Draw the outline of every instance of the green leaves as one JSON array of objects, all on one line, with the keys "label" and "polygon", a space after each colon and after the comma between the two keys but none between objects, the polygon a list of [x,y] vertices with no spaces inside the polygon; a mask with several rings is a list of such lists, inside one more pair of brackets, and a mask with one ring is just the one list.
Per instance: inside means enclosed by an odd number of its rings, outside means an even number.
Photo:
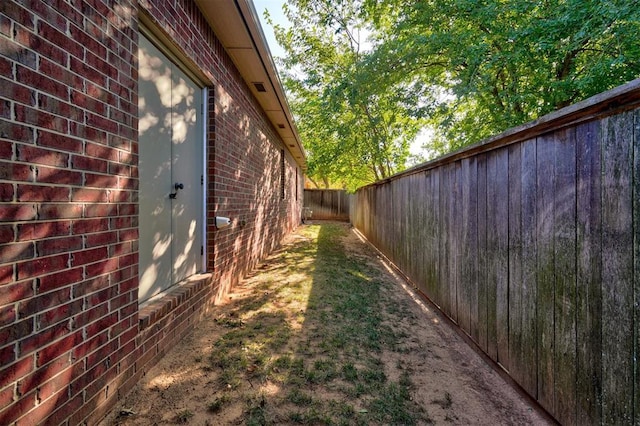
[{"label": "green leaves", "polygon": [[372,40],[376,37],[374,23],[390,25],[388,21],[380,18],[378,5],[374,1],[290,0],[284,10],[292,25],[289,29],[275,26],[276,37],[287,53],[280,66],[286,70],[283,79],[303,142],[308,152],[308,176],[320,186],[338,186],[353,190],[357,187],[388,176],[404,168],[409,154],[409,142],[418,132],[422,118],[416,112],[416,96],[405,81],[398,81],[396,73],[382,73],[372,64],[378,59],[371,50]]},{"label": "green leaves", "polygon": [[287,29],[276,26],[276,36],[288,55],[279,63],[284,71],[284,81],[304,144],[309,153],[309,177],[322,186],[332,185],[352,189],[403,170],[409,158],[409,146],[424,127],[432,127],[434,136],[428,144],[429,152],[442,154],[480,140],[631,80],[640,76],[640,10],[634,0],[428,0],[289,0],[284,11],[293,25]]},{"label": "green leaves", "polygon": [[[399,62],[408,65],[405,70],[408,79],[418,79],[426,82],[433,81],[435,72],[437,84],[451,91],[456,97],[441,101],[431,116],[431,123],[437,130],[437,149],[441,152],[477,141],[640,76],[639,43],[632,39],[639,29],[640,9],[633,5],[634,1],[550,0],[535,2],[520,0],[433,0],[429,2],[405,0],[391,1],[398,8],[405,10],[391,30],[396,38],[390,37],[380,49],[395,52]],[[426,64],[432,72],[424,73],[421,64]],[[430,97],[430,92],[424,92],[423,97]]]}]

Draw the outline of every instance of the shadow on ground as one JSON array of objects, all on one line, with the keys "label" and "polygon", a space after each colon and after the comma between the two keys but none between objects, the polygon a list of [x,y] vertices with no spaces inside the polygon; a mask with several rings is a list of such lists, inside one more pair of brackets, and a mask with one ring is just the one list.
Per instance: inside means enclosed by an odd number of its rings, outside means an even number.
[{"label": "shadow on ground", "polygon": [[407,288],[383,266],[373,250],[359,239],[346,223],[316,223],[301,227],[282,247],[264,262],[173,351],[146,375],[134,392],[114,411],[104,424],[167,424],[184,423],[204,425],[237,424],[263,425],[274,424],[312,424],[343,425],[452,423],[471,424],[545,423],[543,419],[510,388],[430,310],[406,292]]}]

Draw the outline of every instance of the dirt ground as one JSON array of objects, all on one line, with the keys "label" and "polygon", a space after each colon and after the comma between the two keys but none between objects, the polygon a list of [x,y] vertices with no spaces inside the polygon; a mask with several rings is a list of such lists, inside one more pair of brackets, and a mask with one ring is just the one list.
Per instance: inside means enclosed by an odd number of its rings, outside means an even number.
[{"label": "dirt ground", "polygon": [[[229,378],[221,379],[223,372],[210,364],[216,344],[231,326],[244,327],[249,318],[246,304],[255,304],[257,296],[274,299],[259,309],[275,311],[285,308],[288,334],[283,349],[300,345],[301,339],[314,340],[303,332],[305,307],[310,301],[303,298],[291,298],[286,304],[276,297],[275,284],[282,290],[296,281],[306,282],[305,275],[313,273],[315,266],[305,257],[289,258],[295,244],[312,244],[317,235],[310,231],[327,225],[304,225],[286,240],[282,248],[272,255],[231,294],[155,367],[149,371],[130,395],[103,421],[103,425],[145,425],[186,423],[194,425],[275,424],[332,424],[331,417],[309,416],[309,410],[341,404],[351,410],[337,423],[348,424],[405,424],[391,417],[372,417],[368,403],[373,398],[343,391],[342,381],[338,378],[312,384],[306,397],[293,398],[290,389],[284,396],[287,380],[278,380],[278,368],[272,367],[269,375],[259,376],[245,374],[236,382]],[[380,299],[383,303],[381,323],[402,339],[394,345],[382,346],[378,354],[387,383],[402,381],[401,374],[408,376],[408,399],[413,411],[420,414],[406,423],[470,425],[499,425],[550,424],[548,419],[531,406],[529,402],[504,381],[450,326],[383,262],[381,258],[346,224],[330,224],[340,228],[341,248],[349,261],[363,264],[363,274],[372,269],[380,281]],[[294,407],[292,402],[306,405],[305,415],[283,414]],[[270,411],[265,417],[251,417],[247,412],[266,411],[265,405]],[[247,371],[256,368],[256,363],[246,366]]]}]

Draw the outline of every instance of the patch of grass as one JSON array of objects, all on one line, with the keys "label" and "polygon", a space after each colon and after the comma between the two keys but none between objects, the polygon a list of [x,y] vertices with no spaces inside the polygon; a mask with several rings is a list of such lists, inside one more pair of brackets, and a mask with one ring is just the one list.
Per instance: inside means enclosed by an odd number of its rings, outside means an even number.
[{"label": "patch of grass", "polygon": [[290,328],[283,313],[268,313],[260,312],[245,321],[242,327],[234,329],[225,334],[214,343],[214,349],[209,360],[212,367],[218,367],[221,371],[221,381],[234,388],[238,387],[244,377],[264,379],[269,376],[271,369],[269,362],[273,353],[287,344],[290,337]]},{"label": "patch of grass", "polygon": [[[382,293],[385,284],[380,279],[380,272],[372,266],[347,256],[341,242],[347,231],[345,226],[337,223],[301,227],[297,242],[287,247],[254,277],[261,282],[256,287],[257,296],[247,298],[232,312],[216,321],[228,330],[215,342],[208,364],[211,370],[219,373],[219,385],[235,390],[209,402],[209,411],[216,412],[226,405],[245,401],[244,422],[250,425],[275,424],[285,422],[304,424],[414,424],[426,418],[410,397],[411,381],[406,371],[397,383],[389,383],[381,357],[383,350],[392,351],[397,347],[400,333],[386,324]],[[264,386],[277,387],[277,393],[264,392]]]},{"label": "patch of grass", "polygon": [[288,393],[287,398],[288,401],[298,406],[308,406],[312,404],[313,398],[299,388],[295,387]]},{"label": "patch of grass", "polygon": [[329,406],[329,410],[339,418],[347,419],[355,417],[355,410],[353,406],[343,401],[330,400],[328,406]]},{"label": "patch of grass", "polygon": [[328,382],[332,380],[338,375],[336,367],[336,363],[332,360],[328,359],[321,359],[314,362],[313,368],[306,372],[307,380],[312,383],[324,383]]},{"label": "patch of grass", "polygon": [[404,371],[401,375],[399,379],[399,385],[404,388],[408,390],[412,389],[413,387],[413,382],[412,382],[408,371]]},{"label": "patch of grass", "polygon": [[247,400],[246,425],[251,426],[262,426],[268,424],[267,411],[267,404],[266,399],[264,395],[259,395],[256,397],[252,397]]},{"label": "patch of grass", "polygon": [[179,423],[188,423],[190,418],[194,416],[194,413],[187,409],[180,411],[176,416],[176,421]]},{"label": "patch of grass", "polygon": [[241,319],[225,316],[214,319],[216,323],[227,328],[236,328],[240,327],[245,324],[244,323]]},{"label": "patch of grass", "polygon": [[216,413],[220,411],[225,404],[229,402],[229,398],[227,395],[223,395],[219,397],[217,397],[207,405],[207,408],[209,412]]},{"label": "patch of grass", "polygon": [[408,408],[408,404],[410,397],[406,388],[397,383],[389,383],[385,388],[383,393],[372,401],[369,406],[370,411],[375,420],[385,423],[409,425],[416,424],[416,416]]},{"label": "patch of grass", "polygon": [[358,371],[354,364],[350,362],[347,363],[342,366],[342,377],[347,381],[351,382],[355,382],[358,378]]},{"label": "patch of grass", "polygon": [[332,418],[326,413],[316,407],[312,407],[308,409],[303,411],[294,411],[289,414],[289,420],[295,423],[302,424],[333,424]]},{"label": "patch of grass", "polygon": [[277,369],[279,369],[286,370],[290,368],[293,362],[293,360],[291,356],[287,354],[284,355],[280,356],[279,356],[274,359],[273,363],[273,367]]},{"label": "patch of grass", "polygon": [[386,376],[383,371],[367,369],[363,371],[362,376],[365,383],[369,385],[383,385],[386,381]]}]

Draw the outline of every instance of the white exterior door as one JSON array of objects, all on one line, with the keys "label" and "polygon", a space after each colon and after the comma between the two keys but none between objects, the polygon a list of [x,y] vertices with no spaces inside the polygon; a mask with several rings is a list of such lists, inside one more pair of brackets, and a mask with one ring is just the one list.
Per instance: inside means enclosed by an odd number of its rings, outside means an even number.
[{"label": "white exterior door", "polygon": [[139,260],[139,301],[145,301],[191,275],[200,271],[202,262],[203,192],[202,186],[204,146],[202,116],[202,89],[146,38],[140,34],[139,53]]}]

